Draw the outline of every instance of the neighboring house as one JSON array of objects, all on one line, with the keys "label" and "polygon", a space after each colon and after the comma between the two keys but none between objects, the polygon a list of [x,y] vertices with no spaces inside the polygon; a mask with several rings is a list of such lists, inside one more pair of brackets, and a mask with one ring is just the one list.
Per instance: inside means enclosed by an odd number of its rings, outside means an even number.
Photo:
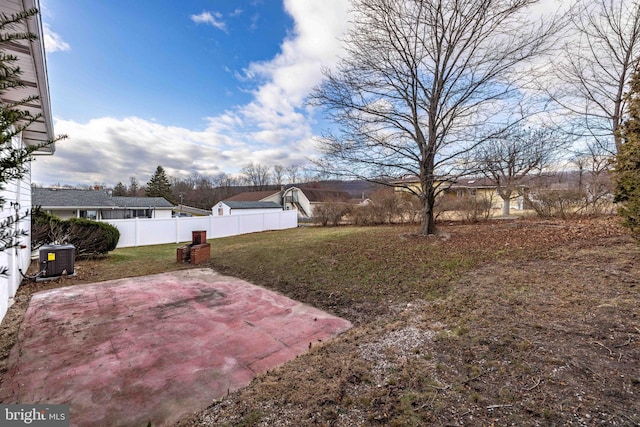
[{"label": "neighboring house", "polygon": [[[220,202],[214,207],[214,215],[228,215],[225,205],[230,208],[229,203],[243,202],[244,203],[253,203],[253,209],[269,208],[269,206],[277,205],[280,209],[289,210],[296,210],[300,219],[308,219],[313,217],[313,213],[316,206],[328,203],[354,203],[348,193],[341,191],[311,188],[290,187],[279,191],[262,191],[241,193]],[[259,205],[254,203],[269,203],[272,205]],[[250,213],[246,210],[241,213]]]},{"label": "neighboring house", "polygon": [[159,219],[166,218],[171,218],[174,207],[173,204],[162,197],[130,197],[118,196],[110,198],[117,204],[117,209],[107,210],[103,211],[103,215],[102,219],[118,219],[141,218],[155,218]]},{"label": "neighboring house", "polygon": [[317,206],[329,203],[342,203],[347,204],[352,202],[350,195],[345,192],[334,190],[329,190],[314,188],[306,188],[290,187],[283,192],[282,197],[282,203],[285,210],[297,210],[299,218],[312,218],[314,214],[314,210]]},{"label": "neighboring house", "polygon": [[[504,201],[499,195],[497,191],[497,186],[489,179],[485,177],[477,178],[459,178],[445,191],[444,195],[450,197],[454,195],[457,197],[474,197],[477,201],[490,202],[491,209],[498,209],[502,210]],[[529,188],[524,185],[517,185],[511,196],[510,203],[510,209],[524,210],[524,193]]]},{"label": "neighboring house", "polygon": [[174,205],[161,197],[133,197],[111,196],[102,190],[59,189],[55,188],[41,188],[33,187],[32,192],[32,203],[34,208],[39,208],[44,211],[63,219],[76,218],[85,218],[94,220],[113,219],[146,218],[171,218]]},{"label": "neighboring house", "polygon": [[[448,181],[444,179],[437,181],[437,185],[442,185],[446,188],[440,197],[454,198],[473,197],[479,200],[491,202],[491,207],[495,209],[502,209],[503,202],[502,198],[498,195],[496,186],[490,179],[483,177],[473,177],[471,178],[458,178],[454,180]],[[419,177],[409,177],[401,180],[392,182],[395,186],[395,191],[407,191],[411,189],[417,190],[420,185]],[[528,186],[519,186],[519,191],[515,191],[511,200],[510,205],[512,209],[523,210],[524,202],[521,192],[526,190]]]},{"label": "neighboring house", "polygon": [[281,194],[282,190],[270,190],[266,191],[259,191],[243,192],[223,200],[224,202],[229,201],[256,202],[260,201],[275,202],[281,205]]},{"label": "neighboring house", "polygon": [[[30,42],[19,40],[4,44],[4,53],[13,55],[18,58],[17,64],[23,73],[21,77],[25,83],[24,87],[9,90],[2,94],[2,103],[9,103],[30,97],[38,97],[29,103],[28,108],[35,114],[42,114],[41,118],[12,140],[15,147],[40,145],[54,138],[46,65],[41,18],[39,14],[26,22],[14,26],[15,32],[30,32],[36,35],[37,39]],[[19,237],[16,248],[0,252],[0,266],[8,269],[7,274],[0,277],[0,320],[4,317],[22,279],[19,271],[26,272],[30,263],[31,247],[30,230],[30,218],[15,223],[16,230],[24,230],[28,235]],[[3,195],[7,203],[0,210],[0,222],[13,215],[25,216],[31,207],[31,177],[28,172],[22,180],[6,183]],[[0,14],[9,15],[33,8],[40,8],[37,0],[2,0],[0,4]],[[33,154],[37,155],[52,155],[56,149],[53,144]]]}]

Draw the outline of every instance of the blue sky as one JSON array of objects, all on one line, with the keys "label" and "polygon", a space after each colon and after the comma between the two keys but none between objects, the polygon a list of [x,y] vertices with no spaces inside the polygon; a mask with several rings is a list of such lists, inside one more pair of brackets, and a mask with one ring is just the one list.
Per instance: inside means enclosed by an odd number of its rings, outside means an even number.
[{"label": "blue sky", "polygon": [[67,184],[82,185],[127,183],[132,175],[144,184],[160,164],[173,176],[234,174],[251,161],[269,166],[303,164],[309,156],[315,156],[313,137],[320,132],[317,115],[305,106],[304,99],[322,79],[321,68],[333,66],[340,53],[339,38],[348,25],[348,0],[213,0],[205,1],[173,0],[131,1],[41,0],[51,99],[56,133],[70,136],[58,144],[55,156],[37,158],[33,165],[33,181],[40,185]]}]

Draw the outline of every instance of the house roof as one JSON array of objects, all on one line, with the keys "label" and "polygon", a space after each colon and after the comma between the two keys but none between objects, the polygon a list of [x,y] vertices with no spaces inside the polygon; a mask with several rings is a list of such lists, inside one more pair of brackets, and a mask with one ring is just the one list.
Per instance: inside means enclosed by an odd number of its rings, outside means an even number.
[{"label": "house roof", "polygon": [[256,201],[260,201],[279,192],[271,190],[272,191],[261,191],[245,192],[237,194],[222,201],[224,202],[231,201],[241,201],[245,202]]},{"label": "house roof", "polygon": [[109,197],[107,193],[101,190],[60,189],[54,188],[37,188],[32,188],[32,204],[35,206],[40,206],[44,208],[56,208],[101,207],[117,207],[116,203]]},{"label": "house roof", "polygon": [[336,190],[329,190],[314,188],[299,188],[299,190],[303,192],[309,201],[313,203],[314,202],[347,202],[352,198],[349,194],[345,192]]},{"label": "house roof", "polygon": [[496,188],[495,183],[491,180],[485,177],[474,177],[470,178],[460,178],[456,179],[454,183],[451,186],[451,188]]},{"label": "house roof", "polygon": [[[304,193],[308,200],[313,203],[324,202],[333,202],[338,201],[343,202],[347,202],[352,198],[347,192],[335,190],[330,190],[308,187],[290,187],[286,190],[296,189]],[[223,200],[228,206],[228,201],[235,202],[256,202],[261,201],[280,192],[271,190],[272,191],[266,191],[244,192]]]},{"label": "house roof", "polygon": [[[20,78],[25,84],[21,87],[11,89],[2,94],[2,101],[8,103],[19,101],[29,97],[38,97],[21,107],[30,111],[32,115],[40,115],[42,116],[21,133],[24,144],[34,146],[52,140],[54,136],[47,72],[41,17],[40,12],[26,21],[13,26],[12,31],[19,32],[30,32],[36,35],[37,39],[32,41],[18,40],[3,43],[2,48],[5,53],[14,55],[18,58],[16,64],[22,71]],[[0,3],[0,13],[9,15],[18,13],[35,7],[40,10],[39,0],[5,0]],[[53,154],[55,150],[55,143],[34,152],[37,154]]]},{"label": "house roof", "polygon": [[105,191],[101,190],[60,189],[54,188],[42,188],[34,187],[32,190],[32,202],[33,206],[39,206],[46,209],[59,208],[144,208],[152,207],[157,208],[173,208],[172,204],[162,197],[111,197]]},{"label": "house roof", "polygon": [[[436,181],[441,182],[447,182],[452,189],[459,188],[467,188],[471,189],[476,188],[478,189],[483,188],[494,188],[497,186],[489,178],[483,177],[478,177],[456,178],[442,176],[440,177],[436,177]],[[419,184],[420,182],[420,178],[416,176],[407,176],[389,183],[396,185]]]},{"label": "house roof", "polygon": [[234,201],[226,200],[222,202],[228,206],[232,209],[282,209],[282,206],[275,202],[248,201]]},{"label": "house roof", "polygon": [[174,212],[181,212],[190,213],[194,215],[203,216],[207,216],[212,214],[211,210],[207,210],[199,208],[197,208],[185,205],[176,205],[173,209]]}]

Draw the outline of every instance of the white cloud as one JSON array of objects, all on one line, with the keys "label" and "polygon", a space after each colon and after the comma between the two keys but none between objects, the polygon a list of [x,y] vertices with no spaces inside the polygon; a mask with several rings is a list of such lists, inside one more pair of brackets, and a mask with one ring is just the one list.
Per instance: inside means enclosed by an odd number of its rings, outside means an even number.
[{"label": "white cloud", "polygon": [[222,14],[218,12],[203,11],[203,12],[197,15],[191,15],[192,21],[198,24],[202,23],[211,25],[214,27],[226,32],[227,31],[226,24],[222,19]]},{"label": "white cloud", "polygon": [[294,28],[290,36],[286,38],[281,46],[281,51],[272,61],[252,63],[247,71],[247,76],[259,76],[267,82],[255,91],[257,105],[261,108],[285,113],[290,108],[300,107],[305,98],[322,79],[322,67],[334,66],[341,48],[340,37],[347,27],[348,0],[318,0],[310,1],[284,0],[285,9],[294,19]]},{"label": "white cloud", "polygon": [[[119,118],[104,117],[84,123],[59,119],[55,121],[56,133],[68,134],[70,138],[56,143],[56,153],[52,156],[37,156],[32,167],[32,181],[40,185],[65,184],[104,184],[113,186],[120,181],[126,184],[132,175],[141,183],[146,183],[158,165],[162,165],[170,176],[184,178],[195,173],[205,176],[214,176],[224,172],[234,174],[249,162],[259,162],[266,165],[282,164],[286,165],[304,162],[306,153],[284,144],[273,146],[271,139],[274,135],[264,134],[260,135],[244,134],[234,129],[238,124],[231,116],[226,127],[196,131],[180,127],[168,126],[135,117]],[[220,123],[226,123],[222,115]]]},{"label": "white cloud", "polygon": [[62,39],[60,35],[52,31],[47,23],[43,23],[43,38],[46,52],[50,53],[58,51],[67,51],[71,49],[70,45]]},{"label": "white cloud", "polygon": [[[309,117],[303,109],[305,99],[322,80],[322,68],[334,66],[341,50],[340,37],[347,28],[349,2],[345,0],[318,0],[308,1],[284,0],[285,9],[294,19],[294,29],[281,45],[280,53],[270,61],[252,63],[244,72],[243,80],[263,82],[253,91],[253,101],[221,116],[209,118],[209,129],[219,129],[232,120],[243,124],[242,132],[248,130],[260,140],[274,144],[281,144],[298,140],[306,140],[312,138],[312,130]],[[264,135],[263,131],[269,131],[269,138]]]}]

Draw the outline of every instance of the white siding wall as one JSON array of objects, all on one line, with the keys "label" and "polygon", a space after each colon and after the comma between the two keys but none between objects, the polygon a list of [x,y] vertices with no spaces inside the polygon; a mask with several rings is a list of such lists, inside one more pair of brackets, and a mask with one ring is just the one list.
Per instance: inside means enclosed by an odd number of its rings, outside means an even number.
[{"label": "white siding wall", "polygon": [[215,216],[226,216],[230,215],[231,211],[230,207],[223,203],[221,202],[212,208],[212,214]]},{"label": "white siding wall", "polygon": [[247,209],[231,208],[223,202],[220,202],[212,208],[212,214],[215,216],[242,215],[252,215],[259,214],[276,213],[282,211],[282,208],[263,208]]},{"label": "white siding wall", "polygon": [[297,192],[297,204],[301,206],[304,210],[304,212],[309,215],[307,217],[302,211],[298,211],[298,207],[293,204],[294,203],[286,202],[284,208],[287,210],[297,210],[300,218],[309,218],[313,216],[313,207],[311,203],[306,196],[303,191],[295,187],[291,187],[285,191],[284,196],[291,196],[294,191]]},{"label": "white siding wall", "polygon": [[278,204],[282,204],[282,194],[279,192],[277,192],[272,195],[265,198],[261,199],[261,201],[269,201],[274,202]]},{"label": "white siding wall", "polygon": [[[20,271],[26,272],[30,262],[30,218],[28,217],[16,224],[15,229],[27,231],[28,235],[18,239],[17,247],[0,253],[0,266],[5,266],[9,268],[8,277],[0,277],[0,319],[2,319],[6,313],[11,301],[17,290],[22,278]],[[6,183],[3,194],[7,202],[0,212],[0,220],[3,220],[18,213],[21,217],[28,212],[31,207],[31,187],[30,189],[31,178],[30,173],[27,173],[22,181]],[[18,137],[12,142],[16,147],[22,144],[22,139]]]},{"label": "white siding wall", "polygon": [[158,219],[168,219],[172,218],[172,211],[171,209],[165,210],[156,209],[155,211],[154,209],[154,217]]},{"label": "white siding wall", "polygon": [[282,208],[265,208],[263,209],[231,209],[230,211],[230,215],[250,215],[261,214],[276,213],[282,211]]}]

